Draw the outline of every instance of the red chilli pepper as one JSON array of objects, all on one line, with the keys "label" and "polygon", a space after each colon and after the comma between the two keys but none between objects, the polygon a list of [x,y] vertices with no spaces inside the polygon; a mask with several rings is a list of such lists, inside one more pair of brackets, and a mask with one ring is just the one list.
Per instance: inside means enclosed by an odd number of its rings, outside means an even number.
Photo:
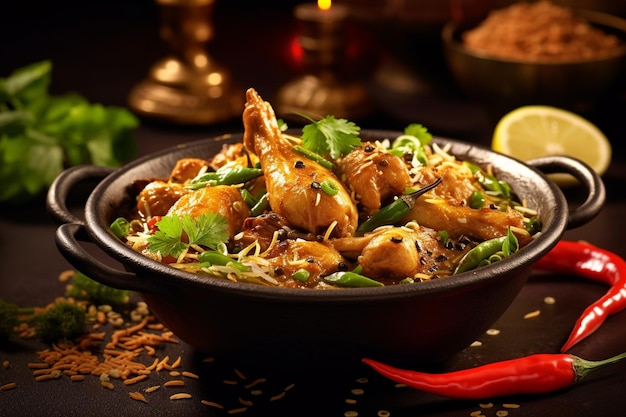
[{"label": "red chilli pepper", "polygon": [[503,361],[468,369],[446,373],[434,374],[401,369],[366,358],[361,360],[386,378],[419,390],[447,397],[461,399],[483,399],[510,395],[547,393],[571,386],[598,368],[626,358],[626,352],[608,359],[599,361],[589,361],[570,354],[537,354],[517,359]]},{"label": "red chilli pepper", "polygon": [[560,241],[554,248],[535,263],[534,269],[560,273],[572,273],[588,279],[608,284],[612,287],[600,298],[586,308],[578,319],[566,342],[561,348],[561,352],[565,352],[598,329],[607,317],[623,310],[626,306],[626,261],[614,253],[600,248],[585,242]]},{"label": "red chilli pepper", "polygon": [[148,230],[149,230],[153,233],[155,233],[158,229],[157,225],[155,224],[162,220],[162,216],[157,215],[150,218],[147,223]]}]

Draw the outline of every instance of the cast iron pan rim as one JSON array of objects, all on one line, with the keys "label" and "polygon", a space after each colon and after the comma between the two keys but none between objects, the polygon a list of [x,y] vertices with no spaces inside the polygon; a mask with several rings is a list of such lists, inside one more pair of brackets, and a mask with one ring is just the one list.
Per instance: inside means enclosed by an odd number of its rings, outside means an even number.
[{"label": "cast iron pan rim", "polygon": [[[108,225],[99,224],[98,213],[103,193],[119,176],[132,169],[147,162],[188,147],[196,147],[207,141],[225,141],[242,134],[224,134],[214,138],[180,144],[151,154],[138,159],[114,171],[100,182],[94,189],[88,198],[85,208],[85,220],[87,232],[99,247],[135,274],[155,280],[155,288],[160,285],[173,288],[181,285],[198,287],[207,290],[220,291],[247,297],[285,302],[355,302],[411,297],[450,291],[463,291],[469,288],[486,285],[492,280],[511,279],[510,273],[522,273],[557,243],[567,226],[567,216],[554,216],[551,223],[544,225],[544,230],[523,250],[498,263],[475,270],[466,272],[453,277],[408,285],[399,285],[371,288],[346,288],[338,290],[299,290],[269,287],[253,284],[232,282],[224,279],[198,275],[173,268],[150,259],[130,249],[115,237],[109,230]],[[556,206],[567,207],[567,203],[560,189],[538,170],[510,157],[498,153],[499,157],[513,161],[536,174],[537,178],[533,182],[544,181],[551,190],[558,201]],[[442,141],[469,147],[488,153],[497,153],[480,145],[467,143],[447,138],[435,137],[435,141]],[[362,130],[362,137],[392,137],[402,132],[377,130]]]}]

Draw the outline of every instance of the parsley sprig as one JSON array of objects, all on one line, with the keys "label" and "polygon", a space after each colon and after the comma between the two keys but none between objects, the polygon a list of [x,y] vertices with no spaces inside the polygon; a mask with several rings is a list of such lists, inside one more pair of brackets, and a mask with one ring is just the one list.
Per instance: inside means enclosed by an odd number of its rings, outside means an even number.
[{"label": "parsley sprig", "polygon": [[162,217],[160,221],[156,223],[157,230],[153,235],[148,238],[149,245],[148,249],[154,253],[159,253],[164,257],[170,255],[177,258],[186,251],[193,245],[203,246],[215,250],[219,246],[227,242],[229,238],[228,223],[226,217],[213,212],[204,213],[197,217],[192,217],[188,215],[181,217],[175,213]]},{"label": "parsley sprig", "polygon": [[311,123],[304,126],[302,130],[302,135],[303,147],[322,156],[329,155],[332,159],[336,159],[347,154],[357,147],[361,145],[361,141],[359,137],[360,128],[354,123],[342,118],[338,119],[331,115],[317,121],[305,116]]}]

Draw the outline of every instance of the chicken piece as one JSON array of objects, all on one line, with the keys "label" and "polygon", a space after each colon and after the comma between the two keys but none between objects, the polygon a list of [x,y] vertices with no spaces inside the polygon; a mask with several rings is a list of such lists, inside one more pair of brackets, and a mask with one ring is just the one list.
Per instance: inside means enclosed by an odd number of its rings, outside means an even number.
[{"label": "chicken piece", "polygon": [[352,237],[332,240],[333,247],[350,260],[356,258],[362,269],[361,274],[388,284],[395,284],[407,277],[425,279],[447,276],[452,272],[453,265],[452,261],[460,255],[460,249],[456,247],[445,248],[437,239],[437,232],[431,229],[419,226],[412,227],[390,227],[378,229],[361,237]]},{"label": "chicken piece", "polygon": [[392,276],[397,277],[412,277],[419,267],[419,255],[413,236],[407,229],[399,228],[389,228],[371,238],[364,248],[358,259],[359,263],[362,267],[362,274],[371,278],[386,277]]},{"label": "chicken piece", "polygon": [[214,212],[225,217],[228,221],[228,230],[231,238],[240,231],[244,221],[250,214],[249,207],[245,203],[238,189],[230,186],[217,186],[213,187],[206,187],[183,195],[171,208],[167,214],[175,213],[181,217],[188,215],[192,217],[198,217],[204,213]]},{"label": "chicken piece", "polygon": [[[244,145],[249,152],[258,156],[264,171],[269,203],[273,211],[284,217],[293,226],[317,234],[323,234],[331,224],[337,222],[332,232],[332,236],[348,236],[353,234],[357,228],[358,214],[356,207],[344,185],[337,179],[333,173],[316,162],[305,158],[294,150],[292,145],[283,136],[278,126],[273,109],[269,103],[263,101],[254,89],[248,89],[247,100],[243,115],[244,128]],[[321,189],[320,184],[330,181],[336,188],[338,192],[332,196]]]},{"label": "chicken piece", "polygon": [[355,195],[365,214],[370,215],[377,211],[381,208],[382,202],[393,196],[402,194],[406,187],[413,185],[407,167],[402,159],[381,149],[370,143],[364,143],[362,147],[355,149],[338,162],[339,175],[341,179]]},{"label": "chicken piece", "polygon": [[178,160],[175,166],[170,174],[169,181],[177,183],[183,183],[196,177],[201,170],[209,166],[208,162],[202,159],[196,158],[184,158],[179,160]]},{"label": "chicken piece", "polygon": [[[423,196],[417,200],[409,213],[403,220],[405,222],[414,221],[421,225],[437,230],[444,230],[451,236],[459,236],[464,235],[480,240],[485,240],[506,235],[509,225],[520,230],[524,230],[524,216],[519,212],[509,208],[505,211],[501,211],[487,207],[480,209],[474,209],[467,206],[456,206],[449,204],[444,200],[429,200]],[[532,239],[528,233],[518,233],[514,231],[522,247]]]},{"label": "chicken piece", "polygon": [[182,184],[176,183],[170,183],[156,180],[149,183],[139,192],[137,199],[137,210],[143,217],[160,216],[165,215],[168,211],[181,197],[189,192]]},{"label": "chicken piece", "polygon": [[307,240],[314,240],[315,236],[309,234],[301,233],[289,227],[288,222],[281,216],[274,212],[269,212],[255,217],[248,217],[244,222],[242,228],[242,232],[237,239],[238,246],[245,247],[255,242],[259,244],[260,251],[266,251],[269,247],[274,238],[274,234],[278,231],[278,240],[282,241],[288,239],[295,239],[299,238]]},{"label": "chicken piece", "polygon": [[242,142],[238,142],[233,144],[224,144],[220,152],[213,157],[210,162],[210,165],[215,171],[226,165],[253,166],[258,162],[258,159],[247,153]]},{"label": "chicken piece", "polygon": [[429,167],[424,167],[420,169],[414,180],[417,186],[424,186],[432,182],[437,178],[442,178],[442,182],[437,188],[432,191],[433,194],[446,200],[458,203],[467,202],[473,192],[481,189],[469,168],[465,167],[462,163],[455,163],[453,164],[443,164],[437,167],[436,171]]},{"label": "chicken piece", "polygon": [[294,279],[286,279],[283,281],[286,287],[303,287],[312,288],[319,285],[320,278],[347,267],[345,260],[332,246],[321,242],[298,240],[293,240],[289,239],[281,242],[274,246],[266,258],[271,265],[276,273],[286,277],[290,277],[298,270],[303,269],[309,272],[309,276],[306,282],[301,282]]}]

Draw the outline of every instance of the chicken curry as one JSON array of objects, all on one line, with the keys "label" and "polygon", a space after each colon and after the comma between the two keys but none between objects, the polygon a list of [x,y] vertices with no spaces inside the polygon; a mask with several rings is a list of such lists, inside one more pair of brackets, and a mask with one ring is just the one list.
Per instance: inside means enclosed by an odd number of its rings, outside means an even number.
[{"label": "chicken curry", "polygon": [[443,278],[502,259],[529,243],[540,228],[535,212],[516,197],[508,184],[495,178],[488,168],[459,160],[432,141],[425,127],[414,125],[398,137],[360,142],[358,126],[329,116],[326,124],[316,122],[304,127],[302,137],[286,134],[271,105],[253,89],[248,89],[243,115],[244,133],[242,143],[228,144],[212,159],[186,158],[177,161],[168,178],[136,180],[137,195],[131,216],[119,217],[111,226],[113,232],[131,248],[153,259],[184,271],[238,281],[279,287],[327,289],[405,284]]}]

